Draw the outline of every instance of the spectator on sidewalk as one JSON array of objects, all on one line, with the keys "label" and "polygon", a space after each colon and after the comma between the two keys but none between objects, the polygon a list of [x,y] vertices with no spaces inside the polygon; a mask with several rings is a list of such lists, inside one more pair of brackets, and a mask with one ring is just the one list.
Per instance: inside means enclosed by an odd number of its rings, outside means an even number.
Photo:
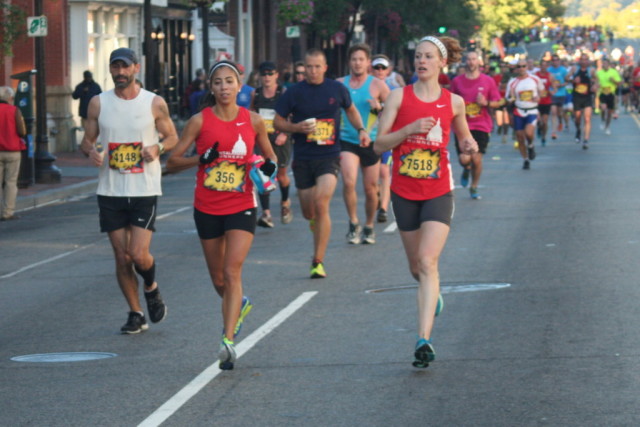
[{"label": "spectator on sidewalk", "polygon": [[21,156],[20,152],[23,148],[22,143],[20,138],[26,136],[26,129],[22,114],[19,109],[12,104],[14,95],[13,88],[4,85],[0,89],[0,200],[1,204],[0,221],[19,219],[14,213],[18,189],[17,185]]},{"label": "spectator on sidewalk", "polygon": [[86,122],[89,102],[93,96],[100,94],[102,92],[101,88],[93,79],[92,73],[88,70],[83,73],[84,80],[76,86],[71,98],[80,100],[79,107],[79,115],[81,118],[81,125],[84,130]]}]

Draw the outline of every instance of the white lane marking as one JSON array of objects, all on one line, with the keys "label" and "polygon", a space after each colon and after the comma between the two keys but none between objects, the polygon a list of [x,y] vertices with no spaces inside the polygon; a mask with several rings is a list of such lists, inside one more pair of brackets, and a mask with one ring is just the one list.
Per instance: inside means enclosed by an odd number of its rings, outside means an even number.
[{"label": "white lane marking", "polygon": [[[92,243],[78,248],[68,252],[63,253],[41,261],[28,265],[17,270],[13,272],[0,276],[0,279],[4,279],[12,277],[23,272],[48,263],[52,262],[93,246],[96,243]],[[191,208],[193,206],[186,206],[159,216],[157,216],[157,220],[161,220],[178,213],[182,212]]]},{"label": "white lane marking", "polygon": [[158,215],[156,219],[159,220],[161,220],[173,215],[174,215],[189,209],[193,207],[191,206],[185,206],[187,207],[183,207],[171,212],[166,213],[162,215]]},{"label": "white lane marking", "polygon": [[95,245],[95,243],[91,243],[93,244],[86,245],[75,249],[55,256],[21,268],[13,272],[0,276],[0,279],[4,279],[12,277],[18,274],[23,272],[48,263],[65,257]]},{"label": "white lane marking", "polygon": [[386,233],[392,233],[396,231],[397,229],[397,225],[396,221],[394,221],[385,228],[383,232]]},{"label": "white lane marking", "polygon": [[[216,361],[208,367],[137,426],[142,427],[159,426],[178,410],[201,390],[221,372],[218,366],[219,361]],[[316,290],[303,293],[259,328],[252,333],[236,346],[237,359],[247,352],[261,340],[292,315],[318,293]]]}]

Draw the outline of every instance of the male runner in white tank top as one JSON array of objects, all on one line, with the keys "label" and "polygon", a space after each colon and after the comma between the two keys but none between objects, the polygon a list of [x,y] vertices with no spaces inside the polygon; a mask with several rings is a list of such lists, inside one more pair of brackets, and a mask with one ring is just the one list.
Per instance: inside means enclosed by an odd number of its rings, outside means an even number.
[{"label": "male runner in white tank top", "polygon": [[[165,318],[167,311],[155,280],[155,261],[149,251],[156,214],[157,196],[161,195],[161,167],[159,157],[166,150],[170,150],[176,145],[178,138],[165,101],[151,92],[142,89],[136,83],[136,75],[141,68],[134,50],[119,47],[110,54],[109,69],[116,88],[92,98],[89,104],[84,136],[80,148],[100,170],[97,194],[100,211],[100,226],[102,232],[107,232],[115,254],[117,280],[130,309],[127,323],[120,329],[123,334],[135,334],[148,329],[138,292],[137,272],[144,280],[144,292],[150,319],[154,323],[159,322]],[[159,132],[163,137],[163,141],[159,143]]]}]

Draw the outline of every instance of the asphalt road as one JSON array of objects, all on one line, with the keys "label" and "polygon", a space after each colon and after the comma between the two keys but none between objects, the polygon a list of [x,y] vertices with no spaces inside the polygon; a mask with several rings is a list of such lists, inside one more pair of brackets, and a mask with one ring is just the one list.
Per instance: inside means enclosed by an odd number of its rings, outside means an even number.
[{"label": "asphalt road", "polygon": [[[440,269],[445,305],[433,334],[438,359],[423,371],[411,366],[416,327],[415,291],[398,234],[390,223],[377,226],[378,242],[375,246],[347,246],[344,237],[348,222],[339,191],[332,204],[333,232],[326,264],[329,276],[326,280],[308,280],[312,238],[295,202],[295,222],[271,230],[259,229],[244,269],[245,290],[255,304],[238,342],[240,356],[233,371],[217,372],[216,354],[221,331],[220,304],[210,284],[191,216],[193,170],[166,177],[152,249],[157,261],[158,280],[170,311],[165,321],[134,337],[118,334],[128,311],[115,282],[111,249],[105,237],[98,232],[95,197],[24,212],[21,221],[0,223],[0,426],[127,426],[131,425],[202,426],[407,426],[426,425],[485,426],[634,426],[640,421],[639,255],[640,119],[624,114],[614,125],[612,137],[605,137],[596,124],[589,151],[581,150],[568,131],[541,148],[531,170],[523,172],[517,151],[495,138],[486,157],[480,202],[471,200],[466,190],[457,188],[455,217]],[[108,352],[117,356],[100,360],[50,363],[13,361],[16,356],[65,352]]]}]

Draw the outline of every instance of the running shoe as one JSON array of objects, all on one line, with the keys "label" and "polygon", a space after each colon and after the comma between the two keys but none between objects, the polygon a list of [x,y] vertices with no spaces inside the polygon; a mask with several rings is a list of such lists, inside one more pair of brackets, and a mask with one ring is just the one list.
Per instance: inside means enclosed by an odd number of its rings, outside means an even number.
[{"label": "running shoe", "polygon": [[237,357],[236,354],[233,341],[232,341],[227,338],[225,336],[222,340],[219,351],[219,368],[222,370],[232,370]]},{"label": "running shoe", "polygon": [[608,127],[606,128],[605,129],[605,134],[607,135],[611,135],[611,131],[609,127]]},{"label": "running shoe", "polygon": [[263,212],[261,216],[259,218],[257,222],[257,225],[261,227],[269,228],[273,228],[274,224],[271,216],[267,213]]},{"label": "running shoe", "polygon": [[581,141],[581,133],[580,129],[577,129],[576,132],[575,137],[575,141],[578,145]]},{"label": "running shoe", "polygon": [[541,140],[541,144],[544,148],[546,145],[546,140],[547,139],[543,138]]},{"label": "running shoe", "polygon": [[362,239],[362,243],[365,244],[375,244],[376,242],[376,236],[373,227],[364,226],[363,230]]},{"label": "running shoe", "polygon": [[523,169],[528,170],[530,169],[530,161],[528,160],[524,160],[523,165]]},{"label": "running shoe", "polygon": [[475,200],[480,200],[481,198],[481,197],[478,192],[477,188],[473,187],[469,187],[471,188],[469,189],[471,198]]},{"label": "running shoe", "polygon": [[519,143],[516,139],[516,142],[515,140],[513,144],[514,148],[514,149],[519,150]]},{"label": "running shoe", "polygon": [[429,362],[435,361],[435,352],[433,347],[430,341],[422,338],[417,341],[415,350],[414,355],[415,359],[412,365],[417,368],[426,368],[429,366]]},{"label": "running shoe", "polygon": [[552,140],[556,140],[557,139],[557,135],[554,131],[551,135]]},{"label": "running shoe", "polygon": [[346,233],[346,238],[349,244],[358,244],[362,241],[360,235],[362,231],[360,225],[349,222],[349,230],[347,234]]},{"label": "running shoe", "polygon": [[322,262],[313,262],[311,266],[310,273],[310,278],[314,279],[319,278],[324,278],[328,275],[326,273]]},{"label": "running shoe", "polygon": [[535,149],[533,145],[529,145],[531,146],[528,146],[528,156],[530,160],[534,160],[536,156],[536,154]]},{"label": "running shoe", "polygon": [[377,222],[379,223],[383,223],[387,222],[388,218],[388,215],[387,211],[381,208],[378,211],[377,218]]},{"label": "running shoe", "polygon": [[292,222],[293,218],[293,214],[291,210],[290,206],[283,205],[281,208],[281,220],[282,224],[288,224]]},{"label": "running shoe", "polygon": [[243,296],[242,301],[241,310],[236,326],[234,330],[234,340],[238,336],[242,328],[243,322],[246,316],[251,310],[253,306],[249,299],[245,296]]},{"label": "running shoe", "polygon": [[465,188],[468,186],[469,182],[469,178],[470,170],[466,168],[465,168],[462,173],[461,178],[461,185],[464,189]]},{"label": "running shoe", "polygon": [[586,140],[584,140],[582,145],[582,149],[584,150],[588,150],[589,146],[588,148],[588,141]]},{"label": "running shoe", "polygon": [[146,321],[144,315],[137,312],[129,312],[127,322],[121,328],[121,334],[136,334],[147,330],[149,326]]},{"label": "running shoe", "polygon": [[153,291],[149,292],[144,292],[144,294],[150,319],[152,323],[157,323],[161,321],[166,317],[167,313],[167,308],[164,303],[158,288]]},{"label": "running shoe", "polygon": [[435,312],[435,316],[438,316],[442,311],[444,306],[444,302],[441,294],[439,294],[438,300]]}]

